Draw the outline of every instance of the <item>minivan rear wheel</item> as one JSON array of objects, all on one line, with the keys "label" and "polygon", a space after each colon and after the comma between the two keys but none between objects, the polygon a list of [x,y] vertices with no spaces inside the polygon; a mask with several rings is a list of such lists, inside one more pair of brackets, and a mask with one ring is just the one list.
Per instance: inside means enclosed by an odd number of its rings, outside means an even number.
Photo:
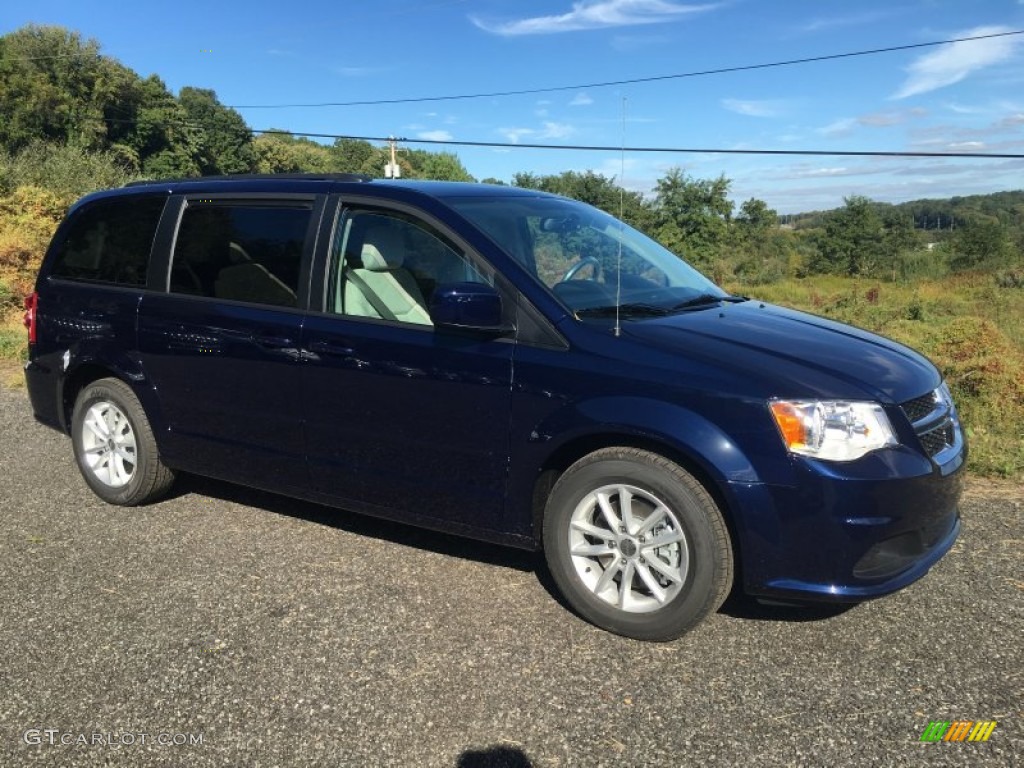
[{"label": "minivan rear wheel", "polygon": [[116,378],[99,379],[83,388],[76,399],[72,415],[72,439],[76,460],[85,481],[98,496],[108,503],[126,506],[140,505],[156,499],[167,491],[174,481],[174,473],[162,463],[148,418],[137,398],[128,386]]},{"label": "minivan rear wheel", "polygon": [[545,554],[551,574],[568,602],[582,617],[607,630],[636,639],[662,641],[675,639],[702,621],[722,604],[732,584],[733,561],[729,535],[720,509],[704,487],[687,470],[657,454],[636,448],[604,448],[577,461],[555,483],[546,506],[543,534]]}]

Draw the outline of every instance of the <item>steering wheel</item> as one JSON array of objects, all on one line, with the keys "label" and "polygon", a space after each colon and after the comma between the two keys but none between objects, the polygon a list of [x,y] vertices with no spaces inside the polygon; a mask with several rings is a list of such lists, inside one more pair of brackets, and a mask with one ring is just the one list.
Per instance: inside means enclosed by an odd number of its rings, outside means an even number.
[{"label": "steering wheel", "polygon": [[567,282],[573,279],[577,273],[587,266],[593,266],[595,271],[595,277],[599,277],[602,272],[601,265],[597,258],[591,256],[587,256],[581,258],[566,271],[560,282]]}]

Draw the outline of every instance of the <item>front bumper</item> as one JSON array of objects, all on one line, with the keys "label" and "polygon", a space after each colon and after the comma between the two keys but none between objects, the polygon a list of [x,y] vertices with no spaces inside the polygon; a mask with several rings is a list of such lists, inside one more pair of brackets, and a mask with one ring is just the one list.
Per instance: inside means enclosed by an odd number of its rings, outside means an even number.
[{"label": "front bumper", "polygon": [[731,483],[729,491],[736,510],[735,521],[739,536],[744,590],[754,596],[793,601],[856,602],[892,593],[919,579],[953,546],[961,529],[959,505],[966,452],[962,442],[955,453],[946,455],[944,464],[937,464],[917,452],[904,448],[881,452],[849,465],[833,465],[801,459],[794,460],[794,484]]}]

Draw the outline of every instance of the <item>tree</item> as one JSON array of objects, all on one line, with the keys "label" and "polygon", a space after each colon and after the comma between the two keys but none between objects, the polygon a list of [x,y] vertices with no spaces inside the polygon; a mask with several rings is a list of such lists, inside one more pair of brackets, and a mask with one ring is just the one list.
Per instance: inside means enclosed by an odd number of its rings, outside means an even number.
[{"label": "tree", "polygon": [[853,276],[869,275],[875,273],[883,262],[882,235],[882,222],[871,200],[866,197],[856,195],[844,199],[845,206],[825,215],[824,229],[817,238],[817,251],[812,257],[808,266],[812,272],[823,272]]},{"label": "tree", "polygon": [[142,81],[134,131],[128,138],[129,145],[134,148],[141,160],[143,174],[150,178],[187,177],[200,175],[200,168],[198,160],[200,141],[197,128],[189,123],[185,109],[168,90],[162,80],[154,74]]},{"label": "tree", "polygon": [[296,137],[288,132],[275,129],[260,135],[253,140],[253,148],[255,152],[257,170],[261,173],[298,173],[302,172],[325,173],[333,171],[333,157],[330,149],[306,138]]},{"label": "tree", "polygon": [[951,254],[950,267],[955,271],[984,268],[997,268],[1009,265],[1013,260],[1015,251],[1007,228],[998,221],[979,218],[972,218],[957,230],[948,245]]},{"label": "tree", "polygon": [[584,172],[567,171],[557,175],[540,176],[530,173],[516,173],[513,178],[513,185],[525,188],[535,189],[575,199],[601,209],[615,216],[640,229],[648,229],[650,225],[650,207],[641,194],[623,189],[614,179],[588,170]]},{"label": "tree", "polygon": [[102,67],[98,44],[95,40],[83,41],[80,35],[60,27],[28,25],[0,38],[0,115],[0,147],[12,153],[37,140],[64,143],[72,142],[90,149],[101,147],[107,130],[104,121],[105,91],[96,89]]},{"label": "tree", "polygon": [[221,104],[212,90],[185,87],[180,91],[178,99],[189,122],[198,127],[197,144],[197,163],[202,174],[223,174],[246,173],[254,171],[256,166],[256,155],[252,147],[252,134],[241,115],[236,111]]},{"label": "tree", "polygon": [[731,182],[723,176],[701,180],[690,177],[680,168],[674,168],[655,184],[654,225],[657,239],[669,249],[700,266],[710,267],[726,252],[730,236],[729,226],[734,204],[727,197]]},{"label": "tree", "polygon": [[754,197],[743,203],[736,217],[736,223],[747,236],[752,238],[764,236],[767,232],[778,226],[778,216],[776,211],[768,207],[767,203]]},{"label": "tree", "polygon": [[454,153],[442,152],[437,153],[421,151],[413,151],[412,156],[415,178],[420,178],[437,180],[475,182],[474,176],[469,174],[459,159]]},{"label": "tree", "polygon": [[[370,143],[364,140],[340,138],[335,140],[330,150],[332,168],[335,172],[344,173],[361,173],[369,160],[374,157],[377,151]],[[377,171],[374,175],[379,175],[380,171]]]}]

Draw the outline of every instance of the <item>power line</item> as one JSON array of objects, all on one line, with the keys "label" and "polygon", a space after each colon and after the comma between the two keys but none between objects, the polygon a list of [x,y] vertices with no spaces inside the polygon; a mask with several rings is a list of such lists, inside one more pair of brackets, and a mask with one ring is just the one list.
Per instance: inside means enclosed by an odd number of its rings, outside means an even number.
[{"label": "power line", "polygon": [[[572,151],[650,153],[705,154],[787,156],[829,156],[848,157],[978,159],[1024,159],[1024,154],[1006,153],[924,152],[829,150],[790,150],[669,147],[628,147],[605,145],[579,145],[446,140],[415,139],[398,138],[399,143],[460,146],[465,147]],[[278,130],[274,129],[251,129],[253,133],[268,135],[281,135],[374,142],[388,142],[392,137],[355,136]]]},{"label": "power line", "polygon": [[[481,148],[524,149],[567,151],[610,152],[680,154],[708,154],[774,156],[793,156],[889,158],[985,159],[1024,160],[1024,153],[944,152],[842,150],[818,150],[670,147],[590,145],[498,142],[492,141],[415,139],[386,136],[364,136],[269,129],[246,128],[250,133],[255,134],[386,143],[393,141],[409,144]],[[213,133],[217,132],[199,122],[187,120],[164,120],[156,122],[165,126],[175,125]],[[112,118],[84,116],[78,119],[85,121],[135,125],[141,121],[134,119]]]},{"label": "power line", "polygon": [[1022,35],[1024,30],[1010,31],[936,41],[895,46],[771,62],[628,79],[581,84],[467,94],[314,103],[227,105],[235,109],[317,108],[326,107],[383,105],[449,101],[541,94],[574,90],[592,89],[699,77],[790,66],[918,49],[958,43]]}]

